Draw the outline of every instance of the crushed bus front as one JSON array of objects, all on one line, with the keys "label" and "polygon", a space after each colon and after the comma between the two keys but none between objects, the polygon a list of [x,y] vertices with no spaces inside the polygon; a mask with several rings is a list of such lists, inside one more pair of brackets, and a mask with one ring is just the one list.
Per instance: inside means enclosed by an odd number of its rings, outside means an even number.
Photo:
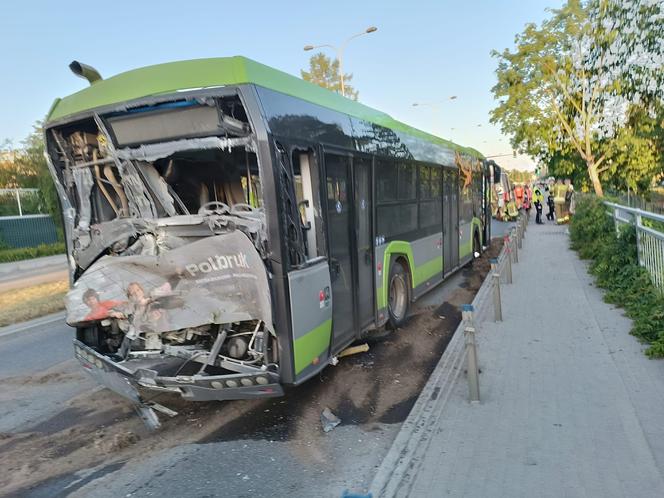
[{"label": "crushed bus front", "polygon": [[143,391],[176,393],[189,400],[221,400],[281,395],[278,342],[274,326],[267,253],[266,215],[262,205],[261,179],[255,134],[238,93],[230,90],[214,96],[160,98],[155,102],[88,113],[64,122],[49,123],[45,131],[49,163],[63,207],[72,285],[66,299],[67,323],[76,328],[75,352],[78,359],[99,382],[140,405]]}]

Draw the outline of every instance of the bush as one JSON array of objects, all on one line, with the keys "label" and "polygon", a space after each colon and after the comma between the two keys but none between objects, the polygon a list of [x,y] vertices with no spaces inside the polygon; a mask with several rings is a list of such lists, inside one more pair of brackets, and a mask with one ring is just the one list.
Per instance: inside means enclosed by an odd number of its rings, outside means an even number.
[{"label": "bush", "polygon": [[65,245],[61,242],[51,244],[41,244],[35,247],[21,248],[8,248],[4,247],[0,248],[0,263],[13,262],[58,254],[62,254],[65,253]]},{"label": "bush", "polygon": [[646,352],[649,357],[664,357],[664,297],[654,286],[647,270],[638,264],[636,237],[636,232],[634,226],[622,226],[617,234],[612,218],[606,215],[606,209],[601,200],[593,196],[585,196],[577,201],[577,210],[570,226],[571,247],[578,251],[582,258],[591,259],[590,271],[596,278],[597,285],[606,290],[605,301],[624,307],[627,316],[633,320],[631,334],[650,345]]}]

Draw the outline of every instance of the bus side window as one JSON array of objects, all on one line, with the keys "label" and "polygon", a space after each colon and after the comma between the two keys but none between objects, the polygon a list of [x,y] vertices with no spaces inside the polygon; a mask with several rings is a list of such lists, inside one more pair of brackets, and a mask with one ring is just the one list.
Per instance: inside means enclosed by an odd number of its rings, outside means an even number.
[{"label": "bus side window", "polygon": [[323,226],[321,216],[320,187],[320,179],[319,172],[316,166],[316,159],[311,151],[294,150],[292,157],[296,197],[305,246],[307,261],[325,255],[325,242],[323,234]]}]

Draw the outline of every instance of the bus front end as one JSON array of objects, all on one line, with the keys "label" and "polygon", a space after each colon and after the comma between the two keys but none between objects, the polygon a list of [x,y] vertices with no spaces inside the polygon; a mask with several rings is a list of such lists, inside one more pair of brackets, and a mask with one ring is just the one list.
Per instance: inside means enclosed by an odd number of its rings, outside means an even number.
[{"label": "bus front end", "polygon": [[256,135],[238,88],[215,92],[179,94],[79,113],[74,117],[47,123],[45,133],[48,160],[62,202],[72,285],[66,299],[67,323],[76,328],[75,355],[99,382],[141,405],[144,391],[176,393],[189,400],[226,400],[281,395],[278,344],[273,318],[265,209],[262,204],[261,172]]}]

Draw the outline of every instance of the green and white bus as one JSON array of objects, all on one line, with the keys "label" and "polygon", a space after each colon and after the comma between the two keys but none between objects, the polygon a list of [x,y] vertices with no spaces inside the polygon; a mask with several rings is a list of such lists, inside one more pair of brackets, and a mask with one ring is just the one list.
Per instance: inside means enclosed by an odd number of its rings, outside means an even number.
[{"label": "green and white bus", "polygon": [[300,384],[332,362],[339,352],[371,330],[404,324],[410,304],[478,255],[490,238],[489,172],[482,154],[415,129],[367,106],[241,56],[173,62],[137,69],[104,79],[91,67],[73,61],[70,69],[90,82],[89,87],[54,102],[45,125],[46,152],[62,203],[72,286],[67,299],[67,322],[76,328],[75,351],[78,359],[100,382],[140,404],[145,391],[173,392],[192,400],[220,400],[282,395],[284,386]]}]

